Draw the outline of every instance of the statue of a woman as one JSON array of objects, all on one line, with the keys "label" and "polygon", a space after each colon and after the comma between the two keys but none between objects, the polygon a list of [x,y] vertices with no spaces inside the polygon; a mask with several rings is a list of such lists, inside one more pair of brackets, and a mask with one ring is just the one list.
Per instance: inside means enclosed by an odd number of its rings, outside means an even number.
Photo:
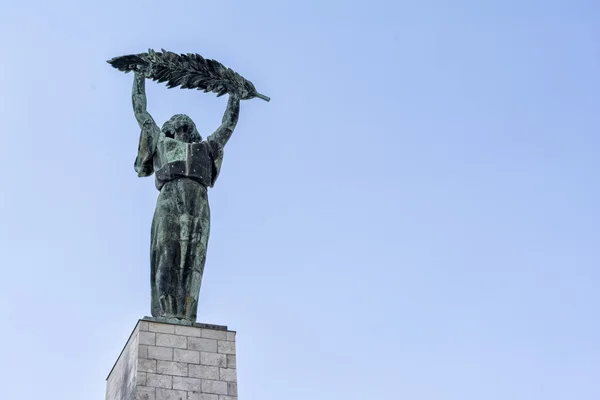
[{"label": "statue of a woman", "polygon": [[151,230],[151,311],[153,316],[175,322],[196,322],[198,299],[206,256],[210,227],[210,213],[207,192],[207,187],[213,187],[221,167],[224,147],[231,136],[239,117],[240,97],[231,93],[221,126],[203,141],[193,121],[186,115],[175,115],[160,129],[146,109],[145,76],[140,72],[135,72],[132,97],[135,116],[141,129],[138,153],[135,163],[135,170],[141,178],[155,174],[156,187],[160,192],[158,197]]}]

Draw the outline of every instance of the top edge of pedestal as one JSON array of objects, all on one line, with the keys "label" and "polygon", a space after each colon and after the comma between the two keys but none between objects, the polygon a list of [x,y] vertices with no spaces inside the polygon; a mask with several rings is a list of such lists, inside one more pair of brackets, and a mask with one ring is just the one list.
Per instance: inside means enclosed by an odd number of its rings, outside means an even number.
[{"label": "top edge of pedestal", "polygon": [[165,324],[173,325],[188,326],[206,329],[229,331],[227,326],[211,324],[195,322],[191,323],[192,322],[182,322],[146,316],[139,321],[146,321]]}]

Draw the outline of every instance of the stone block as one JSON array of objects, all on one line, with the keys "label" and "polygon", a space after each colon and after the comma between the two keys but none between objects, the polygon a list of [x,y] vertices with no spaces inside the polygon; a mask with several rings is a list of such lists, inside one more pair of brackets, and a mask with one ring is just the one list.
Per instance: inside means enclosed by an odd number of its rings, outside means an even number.
[{"label": "stone block", "polygon": [[134,400],[156,400],[155,393],[155,388],[153,387],[145,387],[141,386],[136,389]]},{"label": "stone block", "polygon": [[206,329],[202,329],[202,337],[212,339],[227,340],[227,331],[216,330]]},{"label": "stone block", "polygon": [[164,347],[150,346],[148,348],[148,358],[151,359],[170,361],[174,360],[173,359],[173,348]]},{"label": "stone block", "polygon": [[200,378],[204,379],[219,380],[219,367],[214,366],[198,365],[189,365],[188,374],[189,377]]},{"label": "stone block", "polygon": [[174,334],[174,330],[175,326],[171,324],[162,323],[150,322],[148,324],[148,329],[150,332],[167,333]]},{"label": "stone block", "polygon": [[186,349],[187,347],[187,337],[178,335],[168,334],[156,333],[156,346],[168,347]]},{"label": "stone block", "polygon": [[187,400],[187,393],[186,391],[178,390],[166,389],[156,388],[156,400]]},{"label": "stone block", "polygon": [[219,380],[227,382],[235,382],[237,381],[236,376],[236,369],[222,368],[220,368],[219,379]]},{"label": "stone block", "polygon": [[157,362],[156,360],[144,359],[138,359],[137,362],[137,370],[140,372],[145,372],[156,373],[157,369]]},{"label": "stone block", "polygon": [[176,376],[188,376],[188,364],[180,362],[162,361],[157,361],[157,373],[162,374]]},{"label": "stone block", "polygon": [[139,372],[138,370],[137,375],[137,384],[139,385],[146,386],[147,374],[146,372]]},{"label": "stone block", "polygon": [[147,376],[146,385],[144,386],[163,388],[172,389],[172,381],[173,377],[168,375],[164,375],[148,373]]},{"label": "stone block", "polygon": [[188,400],[219,400],[219,396],[215,394],[210,394],[198,392],[188,392]]},{"label": "stone block", "polygon": [[148,358],[148,346],[146,345],[139,345],[138,348],[138,357],[141,358]]},{"label": "stone block", "polygon": [[233,355],[229,354],[227,355],[226,356],[226,361],[227,359],[226,366],[228,368],[236,368],[236,355]]},{"label": "stone block", "polygon": [[173,388],[176,389],[188,391],[194,391],[199,392],[203,391],[202,388],[202,381],[201,379],[185,377],[173,377]]},{"label": "stone block", "polygon": [[222,367],[226,367],[227,363],[226,359],[227,355],[223,354],[210,353],[204,352],[200,352],[200,364],[205,365],[217,366]]},{"label": "stone block", "polygon": [[200,350],[198,351],[217,353],[217,340],[201,338],[189,337],[188,340],[188,349],[195,350]]},{"label": "stone block", "polygon": [[225,341],[218,340],[218,353],[227,354],[235,354],[235,342]]},{"label": "stone block", "polygon": [[156,345],[156,333],[152,332],[142,331],[140,331],[139,336],[139,343],[142,345]]},{"label": "stone block", "polygon": [[183,362],[193,364],[200,364],[200,352],[194,350],[174,349],[173,358],[174,361]]},{"label": "stone block", "polygon": [[232,331],[227,331],[227,339],[225,340],[231,341],[235,341],[236,332]]},{"label": "stone block", "polygon": [[175,326],[175,334],[185,336],[197,337],[201,337],[202,328],[183,326]]},{"label": "stone block", "polygon": [[202,380],[202,392],[207,393],[223,395],[227,395],[227,382],[225,382],[214,380]]},{"label": "stone block", "polygon": [[228,388],[228,395],[233,396],[237,396],[238,394],[237,387],[237,383],[233,382],[228,382],[227,386]]},{"label": "stone block", "polygon": [[234,396],[223,395],[219,395],[219,400],[237,400],[238,398]]}]

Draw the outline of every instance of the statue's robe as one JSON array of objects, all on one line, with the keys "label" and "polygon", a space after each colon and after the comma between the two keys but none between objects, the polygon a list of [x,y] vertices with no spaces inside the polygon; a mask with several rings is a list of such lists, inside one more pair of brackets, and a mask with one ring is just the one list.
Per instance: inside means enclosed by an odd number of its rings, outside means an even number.
[{"label": "statue's robe", "polygon": [[137,158],[135,162],[135,169],[140,177],[155,174],[156,187],[160,191],[152,223],[151,234],[151,312],[154,317],[176,318],[196,321],[199,294],[205,262],[210,229],[210,212],[206,188],[213,186],[218,176],[223,158],[223,145],[212,134],[204,142],[186,143],[166,136],[152,121],[148,121],[142,128]]}]

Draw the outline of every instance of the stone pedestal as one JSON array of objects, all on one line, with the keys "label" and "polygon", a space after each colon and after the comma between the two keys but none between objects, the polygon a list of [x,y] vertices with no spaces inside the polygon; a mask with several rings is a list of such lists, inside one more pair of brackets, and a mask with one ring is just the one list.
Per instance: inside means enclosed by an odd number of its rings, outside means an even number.
[{"label": "stone pedestal", "polygon": [[235,333],[222,326],[199,324],[188,326],[159,322],[146,318],[138,322],[107,379],[106,400],[237,400],[237,385],[235,343]]}]

